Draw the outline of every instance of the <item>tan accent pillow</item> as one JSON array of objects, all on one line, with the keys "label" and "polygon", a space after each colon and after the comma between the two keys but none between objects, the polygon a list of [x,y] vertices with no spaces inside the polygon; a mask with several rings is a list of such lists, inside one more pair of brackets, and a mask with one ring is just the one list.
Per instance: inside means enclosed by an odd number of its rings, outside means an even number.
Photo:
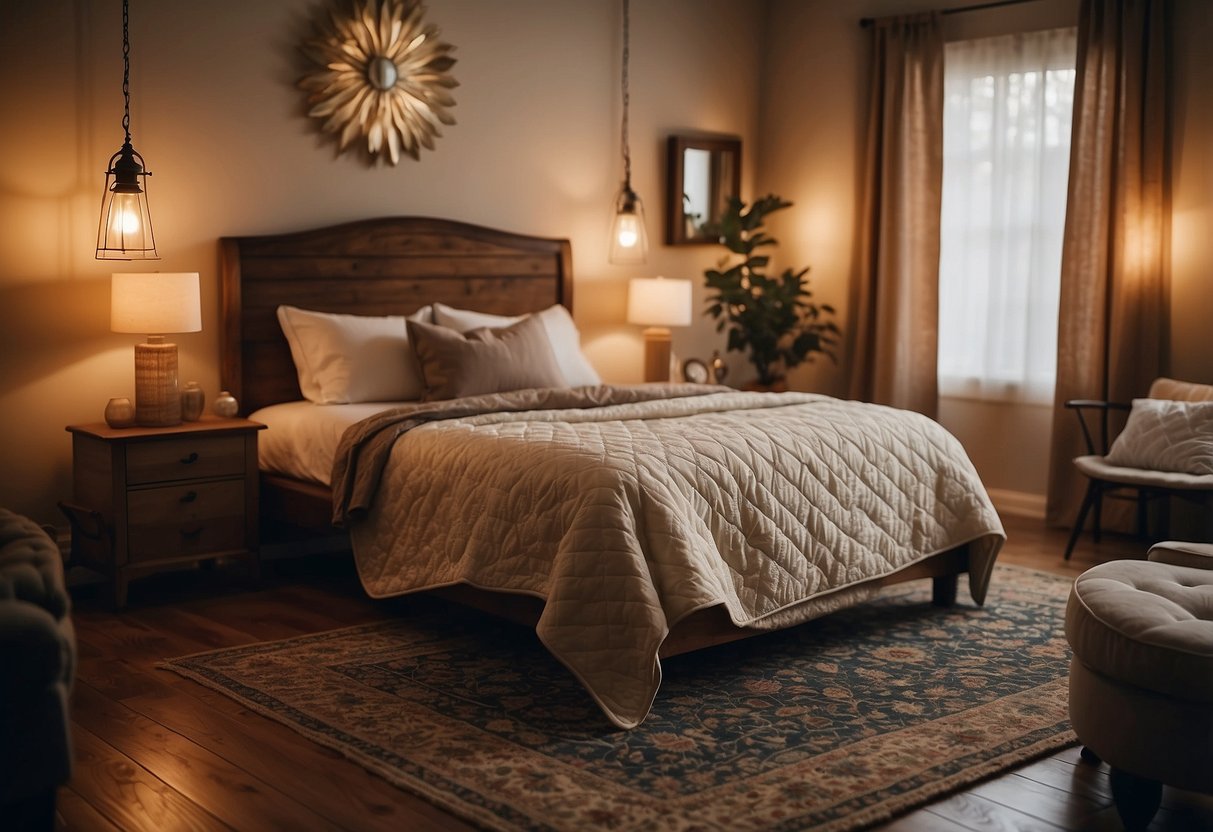
[{"label": "tan accent pillow", "polygon": [[1105,460],[1107,464],[1125,467],[1200,475],[1213,474],[1213,402],[1176,401],[1148,398],[1133,400],[1130,414],[1124,429],[1114,442]]},{"label": "tan accent pillow", "polygon": [[413,345],[426,391],[423,400],[430,401],[522,389],[568,387],[551,348],[543,322],[536,316],[532,316],[504,329],[479,328],[462,334],[446,327],[430,325],[410,320],[407,324],[409,339]]},{"label": "tan accent pillow", "polygon": [[[580,333],[565,306],[558,304],[533,314],[543,321],[556,360],[569,386],[600,385],[603,381],[580,349]],[[497,329],[506,327],[521,321],[525,316],[503,316],[453,308],[436,302],[433,306],[433,323],[465,333],[473,329],[485,327]]]}]

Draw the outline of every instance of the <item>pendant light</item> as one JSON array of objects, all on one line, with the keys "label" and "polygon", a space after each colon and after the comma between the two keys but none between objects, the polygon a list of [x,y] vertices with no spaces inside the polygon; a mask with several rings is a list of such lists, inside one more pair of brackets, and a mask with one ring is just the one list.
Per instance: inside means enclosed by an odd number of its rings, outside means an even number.
[{"label": "pendant light", "polygon": [[108,260],[159,260],[155,246],[150,213],[148,207],[146,178],[152,174],[145,169],[143,157],[132,148],[130,129],[129,54],[129,13],[128,0],[123,0],[122,9],[123,45],[124,145],[110,158],[102,201],[97,240],[96,258]]},{"label": "pendant light", "polygon": [[639,197],[631,187],[631,163],[628,136],[629,86],[629,0],[623,0],[622,105],[622,120],[621,139],[625,176],[621,189],[615,201],[615,214],[611,232],[610,262],[617,264],[643,264],[646,260],[648,244],[643,205]]}]

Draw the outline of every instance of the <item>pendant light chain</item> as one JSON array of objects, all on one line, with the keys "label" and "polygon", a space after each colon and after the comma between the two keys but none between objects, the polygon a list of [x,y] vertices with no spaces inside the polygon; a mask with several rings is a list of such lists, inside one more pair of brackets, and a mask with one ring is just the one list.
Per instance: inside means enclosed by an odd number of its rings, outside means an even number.
[{"label": "pendant light chain", "polygon": [[633,189],[631,181],[632,166],[629,139],[630,81],[630,0],[622,0],[623,12],[623,35],[621,73],[622,108],[621,129],[621,153],[624,164],[624,179],[614,201],[614,217],[611,230],[610,262],[619,265],[636,265],[645,263],[648,246],[642,201]]},{"label": "pendant light chain", "polygon": [[122,0],[123,74],[122,78],[124,143],[110,159],[106,175],[98,227],[96,258],[103,260],[158,260],[147,197],[146,182],[151,173],[147,170],[142,156],[133,148],[130,124],[130,67],[129,0]]},{"label": "pendant light chain", "polygon": [[623,42],[622,65],[622,127],[621,132],[623,157],[625,168],[625,186],[630,190],[631,163],[628,133],[629,121],[629,39],[629,0],[623,0]]},{"label": "pendant light chain", "polygon": [[122,13],[123,37],[123,58],[124,64],[123,83],[124,107],[123,125],[126,144],[130,144],[131,139],[130,128],[130,117],[129,56],[130,52],[129,33],[129,0],[123,0]]}]

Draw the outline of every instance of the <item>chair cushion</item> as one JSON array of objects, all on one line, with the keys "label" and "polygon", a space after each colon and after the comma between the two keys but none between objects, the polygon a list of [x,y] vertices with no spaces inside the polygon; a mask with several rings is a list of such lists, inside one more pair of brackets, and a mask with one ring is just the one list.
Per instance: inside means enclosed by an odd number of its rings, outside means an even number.
[{"label": "chair cushion", "polygon": [[63,619],[69,608],[69,599],[64,585],[61,556],[56,545],[38,525],[31,520],[5,509],[0,509],[0,600],[16,600],[28,602],[44,609],[56,619]]},{"label": "chair cushion", "polygon": [[1164,399],[1180,401],[1213,401],[1213,385],[1180,381],[1163,377],[1159,377],[1153,382],[1148,393],[1149,397],[1155,399]]},{"label": "chair cushion", "polygon": [[1153,545],[1148,552],[1148,561],[1195,568],[1213,570],[1213,544],[1175,541],[1165,541]]},{"label": "chair cushion", "polygon": [[44,794],[69,778],[71,770],[70,723],[68,703],[75,662],[75,642],[59,551],[49,536],[35,522],[0,508],[0,714],[0,805],[8,805]]},{"label": "chair cushion", "polygon": [[1213,571],[1146,561],[1114,561],[1093,567],[1076,579],[1067,605],[1065,631],[1076,658],[1093,671],[1121,682],[1189,701],[1213,703]]},{"label": "chair cushion", "polygon": [[1124,429],[1116,439],[1106,457],[1109,464],[1125,467],[1203,475],[1213,474],[1213,403],[1147,399],[1133,399],[1131,411]]},{"label": "chair cushion", "polygon": [[1075,457],[1074,464],[1082,473],[1091,478],[1126,485],[1156,487],[1181,490],[1213,490],[1213,474],[1199,475],[1131,468],[1109,464],[1106,457],[1095,455]]}]

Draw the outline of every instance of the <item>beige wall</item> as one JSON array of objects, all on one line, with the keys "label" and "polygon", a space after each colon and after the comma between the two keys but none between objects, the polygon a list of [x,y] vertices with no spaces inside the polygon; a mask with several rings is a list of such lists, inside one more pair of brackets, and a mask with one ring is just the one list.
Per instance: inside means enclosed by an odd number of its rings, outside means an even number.
[{"label": "beige wall", "polygon": [[[788,264],[810,264],[816,292],[843,307],[856,266],[856,225],[859,208],[866,107],[868,33],[856,25],[860,18],[971,4],[971,0],[855,0],[846,4],[827,0],[773,0],[769,16],[757,192],[775,192],[797,203],[773,225],[783,244],[780,258]],[[1206,55],[1213,29],[1208,0],[1176,0],[1176,82],[1173,368],[1179,377],[1213,381],[1213,252],[1213,82],[1213,64]],[[988,488],[1043,496],[1046,489],[1050,408],[949,399],[941,402],[940,421],[961,439]],[[979,37],[1008,31],[1074,24],[1077,18],[1077,0],[1042,0],[1034,3],[944,17],[948,38]],[[795,375],[796,386],[838,394],[845,390],[842,369],[820,363]]]},{"label": "beige wall", "polygon": [[[302,116],[296,50],[313,0],[161,0],[131,3],[133,141],[154,174],[149,190],[161,260],[155,264],[105,264],[92,258],[105,162],[121,143],[121,32],[118,0],[6,0],[0,7],[0,159],[0,436],[0,504],[58,523],[55,500],[70,498],[70,443],[65,424],[98,420],[108,397],[133,394],[132,337],[108,332],[108,275],[113,271],[199,271],[203,280],[203,333],[178,336],[183,380],[196,378],[212,398],[218,387],[217,237],[294,230],[373,216],[414,214],[447,217],[524,233],[570,237],[574,254],[576,317],[584,332],[586,351],[608,380],[637,382],[642,368],[638,329],[623,324],[627,277],[658,274],[697,278],[716,257],[711,248],[661,246],[665,136],[684,128],[742,136],[746,194],[753,173],[764,7],[724,0],[666,0],[632,3],[632,141],[635,187],[646,201],[653,252],[646,268],[610,266],[606,244],[613,196],[623,173],[618,150],[621,3],[611,0],[428,0],[429,16],[457,48],[455,125],[420,161],[370,169],[353,158],[337,158]],[[706,320],[674,335],[676,352],[704,356],[720,343]]]},{"label": "beige wall", "polygon": [[[966,3],[970,0],[770,0],[647,0],[633,4],[632,131],[635,183],[647,205],[653,254],[643,270],[612,266],[606,260],[606,228],[621,169],[618,154],[619,2],[611,0],[429,0],[429,14],[457,50],[457,124],[418,162],[370,169],[349,158],[337,158],[300,115],[295,46],[306,27],[311,0],[161,0],[133,4],[133,138],[155,174],[150,191],[162,260],[153,266],[102,264],[91,257],[104,164],[120,143],[120,4],[115,0],[8,0],[0,5],[0,154],[0,434],[0,504],[56,522],[55,501],[70,496],[70,445],[64,424],[97,420],[107,397],[133,393],[131,337],[108,333],[108,275],[115,270],[200,271],[203,280],[204,332],[179,336],[183,379],[198,379],[212,397],[217,387],[216,239],[222,235],[270,233],[392,213],[443,216],[526,233],[568,237],[573,241],[577,316],[591,358],[610,381],[636,381],[640,374],[641,346],[636,328],[623,324],[626,278],[653,273],[695,278],[698,305],[702,270],[717,258],[713,247],[663,247],[664,138],[681,128],[740,135],[744,139],[743,196],[775,191],[797,203],[773,223],[781,242],[776,265],[809,265],[817,297],[843,308],[854,269],[868,42],[857,18]],[[1213,382],[1213,102],[1213,67],[1204,51],[1213,35],[1207,0],[1177,0],[1173,367],[1178,376]],[[1049,412],[945,401],[942,420],[962,439],[990,487],[1043,494],[1045,462],[1039,439]],[[1000,28],[1022,15],[1071,14],[1075,0],[1044,0],[1035,4],[949,18],[949,27]],[[676,351],[704,357],[721,344],[705,318],[675,334]],[[799,388],[841,393],[841,370],[822,360],[792,378]],[[747,373],[734,354],[735,378]]]}]

